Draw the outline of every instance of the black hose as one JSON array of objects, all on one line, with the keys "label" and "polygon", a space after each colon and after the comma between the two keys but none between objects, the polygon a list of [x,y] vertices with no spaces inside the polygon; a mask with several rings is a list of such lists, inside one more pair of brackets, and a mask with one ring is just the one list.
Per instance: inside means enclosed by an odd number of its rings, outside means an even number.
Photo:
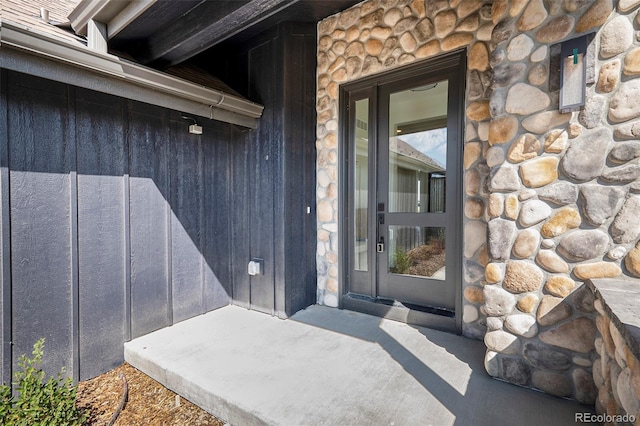
[{"label": "black hose", "polygon": [[128,385],[124,374],[120,371],[120,377],[123,383],[123,393],[118,407],[116,411],[113,415],[108,425],[109,426],[113,426],[119,415],[125,406],[128,398]]}]

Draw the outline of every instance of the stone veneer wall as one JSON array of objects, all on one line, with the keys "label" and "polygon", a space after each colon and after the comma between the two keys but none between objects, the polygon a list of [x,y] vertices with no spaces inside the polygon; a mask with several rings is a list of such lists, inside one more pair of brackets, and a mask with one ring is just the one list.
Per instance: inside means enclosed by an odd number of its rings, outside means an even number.
[{"label": "stone veneer wall", "polygon": [[[628,276],[640,278],[640,221],[637,217],[640,207],[640,119],[640,45],[638,38],[640,0],[564,0],[560,1],[528,0],[369,0],[318,23],[317,161],[318,185],[318,302],[331,306],[338,304],[338,185],[338,84],[468,45],[469,71],[467,78],[464,168],[464,266],[463,335],[484,339],[488,349],[484,363],[489,374],[507,381],[593,404],[598,394],[592,375],[596,329],[593,296],[581,283],[590,278]],[[593,79],[587,86],[587,104],[579,113],[558,113],[558,69],[552,69],[556,43],[595,31]]]},{"label": "stone veneer wall", "polygon": [[[607,301],[601,296],[593,303],[598,313],[596,319],[597,329],[595,346],[598,356],[593,363],[593,373],[594,381],[598,390],[598,397],[595,403],[597,413],[611,416],[601,423],[609,424],[631,424],[640,425],[640,361],[638,357],[638,340],[633,336],[638,334],[637,330],[630,332],[627,327],[614,313],[616,307],[606,306]],[[633,296],[638,297],[638,289]],[[624,285],[628,285],[621,282],[616,282]]]},{"label": "stone veneer wall", "polygon": [[[640,51],[637,34],[639,0],[621,0],[617,5],[611,0],[546,2],[542,0],[518,1],[493,2],[493,20],[497,23],[492,36],[492,95],[488,106],[491,116],[487,149],[477,162],[485,161],[491,170],[487,184],[490,193],[488,205],[488,249],[491,262],[486,266],[484,292],[487,329],[485,366],[491,375],[522,385],[534,387],[555,395],[572,397],[584,403],[593,404],[598,393],[592,379],[595,333],[593,295],[582,285],[587,278],[640,277],[636,244],[640,236],[640,180],[640,122],[632,121],[640,115]],[[551,69],[556,43],[595,31],[592,46],[592,67],[588,68],[587,102],[580,112],[561,114],[558,110],[558,69]]]},{"label": "stone veneer wall", "polygon": [[[430,1],[368,0],[320,22],[318,26],[317,148],[318,244],[318,303],[335,307],[338,303],[338,167],[338,88],[340,84],[440,54],[469,46],[469,53],[466,98],[468,106],[473,102],[484,101],[483,106],[488,104],[490,74],[488,45],[494,25],[491,20],[491,5],[484,5],[482,1]],[[468,200],[465,205],[465,255],[468,260],[465,266],[465,287],[473,285],[470,296],[475,303],[467,303],[464,308],[465,316],[464,333],[470,337],[481,339],[486,331],[479,314],[479,305],[482,301],[482,290],[477,285],[484,276],[484,266],[488,261],[486,249],[481,248],[486,241],[486,226],[484,215],[487,193],[478,184],[481,176],[486,176],[489,172],[487,164],[470,166],[483,147],[477,132],[487,134],[489,126],[488,122],[476,126],[470,123],[466,129],[465,165],[473,185],[467,185]],[[475,115],[490,118],[486,107]]]}]

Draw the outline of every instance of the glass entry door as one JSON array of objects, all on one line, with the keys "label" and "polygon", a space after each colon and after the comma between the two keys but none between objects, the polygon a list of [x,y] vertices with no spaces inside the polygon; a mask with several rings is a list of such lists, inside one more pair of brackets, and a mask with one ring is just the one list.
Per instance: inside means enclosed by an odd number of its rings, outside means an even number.
[{"label": "glass entry door", "polygon": [[441,70],[394,78],[345,91],[348,126],[345,133],[347,167],[348,171],[346,188],[347,242],[346,292],[350,295],[361,295],[375,300],[417,309],[427,307],[446,314],[454,312],[461,285],[461,220],[460,159],[462,150],[460,100],[461,93],[458,70]]},{"label": "glass entry door", "polygon": [[[378,166],[377,209],[378,241],[376,248],[378,268],[378,296],[421,305],[429,305],[450,309],[454,309],[455,284],[447,284],[447,186],[455,189],[455,185],[447,185],[448,178],[454,178],[447,169],[449,147],[447,126],[448,79],[417,86],[410,81],[400,85],[385,86],[380,89],[379,108]],[[453,142],[451,152],[459,145]]]}]

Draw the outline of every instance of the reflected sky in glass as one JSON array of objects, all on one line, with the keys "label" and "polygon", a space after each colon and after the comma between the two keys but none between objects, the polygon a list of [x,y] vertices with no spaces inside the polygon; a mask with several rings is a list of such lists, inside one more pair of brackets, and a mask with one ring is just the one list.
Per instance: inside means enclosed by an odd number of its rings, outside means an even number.
[{"label": "reflected sky in glass", "polygon": [[440,128],[442,129],[437,129],[399,136],[399,138],[412,146],[427,156],[433,159],[445,169],[446,169],[447,134],[447,128]]}]

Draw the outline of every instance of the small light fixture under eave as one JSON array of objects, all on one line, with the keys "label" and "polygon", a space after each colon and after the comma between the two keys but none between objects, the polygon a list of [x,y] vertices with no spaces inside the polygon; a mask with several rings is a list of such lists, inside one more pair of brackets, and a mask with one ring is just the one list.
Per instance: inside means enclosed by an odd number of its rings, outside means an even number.
[{"label": "small light fixture under eave", "polygon": [[560,83],[559,110],[563,113],[574,111],[578,111],[585,103],[586,81],[586,60],[588,41],[587,35],[581,37],[566,41],[561,44]]},{"label": "small light fixture under eave", "polygon": [[201,135],[203,132],[203,128],[200,126],[196,124],[193,124],[189,126],[189,133],[192,134]]},{"label": "small light fixture under eave", "polygon": [[197,124],[196,120],[192,117],[186,116],[182,116],[183,119],[193,121],[193,124],[189,125],[189,132],[190,134],[201,135],[203,132],[203,128]]}]

